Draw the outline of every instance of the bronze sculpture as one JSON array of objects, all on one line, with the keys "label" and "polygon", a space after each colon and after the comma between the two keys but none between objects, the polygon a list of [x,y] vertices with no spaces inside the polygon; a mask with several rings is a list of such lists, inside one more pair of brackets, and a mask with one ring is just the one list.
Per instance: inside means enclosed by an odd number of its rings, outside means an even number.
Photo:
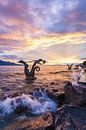
[{"label": "bronze sculpture", "polygon": [[18,62],[21,63],[24,65],[24,73],[26,77],[26,80],[32,80],[36,79],[35,75],[35,71],[40,71],[40,67],[36,65],[39,64],[45,64],[46,62],[46,61],[42,59],[37,59],[39,60],[34,60],[34,62],[31,69],[32,70],[28,69],[29,66],[25,61],[21,60]]},{"label": "bronze sculpture", "polygon": [[74,64],[69,64],[71,65],[67,64],[68,68],[68,70],[71,70],[73,65]]}]

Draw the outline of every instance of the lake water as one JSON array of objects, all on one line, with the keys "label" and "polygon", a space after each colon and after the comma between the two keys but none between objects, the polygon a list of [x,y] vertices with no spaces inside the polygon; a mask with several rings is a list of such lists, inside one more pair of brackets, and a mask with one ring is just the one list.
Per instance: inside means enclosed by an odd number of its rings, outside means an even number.
[{"label": "lake water", "polygon": [[[11,86],[18,87],[23,87],[27,85],[25,81],[25,76],[23,70],[23,66],[0,66],[0,87],[13,87]],[[36,72],[37,81],[36,79],[34,82],[35,84],[39,84],[44,83],[51,81],[60,80],[66,80],[67,77],[66,74],[62,73],[55,74],[55,72],[66,70],[67,70],[67,68],[63,66],[41,66],[41,70],[38,72]],[[64,75],[64,79],[63,77]]]},{"label": "lake water", "polygon": [[[15,115],[10,115],[11,113],[15,111],[16,108],[22,105],[23,106],[28,108],[31,112],[37,114],[35,113],[40,113],[40,114],[49,110],[51,111],[55,111],[56,107],[56,105],[52,100],[47,97],[45,93],[40,93],[40,92],[35,95],[38,95],[38,97],[34,97],[34,95],[30,95],[28,94],[32,92],[32,89],[34,92],[36,88],[46,88],[49,90],[55,88],[53,87],[56,87],[49,84],[54,82],[58,84],[59,84],[56,89],[59,89],[59,86],[61,86],[61,83],[71,80],[71,73],[73,72],[68,72],[67,69],[67,67],[63,66],[40,66],[41,69],[38,73],[37,71],[35,76],[38,78],[33,82],[29,82],[25,80],[25,76],[23,70],[24,69],[23,66],[0,66],[0,113],[1,111],[0,118],[0,126],[1,130],[6,126],[16,119]],[[2,112],[6,114],[5,115],[3,118]],[[9,119],[13,118],[12,119],[12,120]],[[41,94],[41,96],[39,95]],[[28,107],[29,106],[31,107]]]}]

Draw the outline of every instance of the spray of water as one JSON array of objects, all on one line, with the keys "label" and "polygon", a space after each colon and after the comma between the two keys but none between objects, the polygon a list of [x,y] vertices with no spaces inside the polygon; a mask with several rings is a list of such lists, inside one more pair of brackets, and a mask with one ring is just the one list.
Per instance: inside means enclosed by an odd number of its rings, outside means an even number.
[{"label": "spray of water", "polygon": [[75,73],[73,73],[72,78],[73,76],[73,80],[72,85],[77,86],[79,86],[79,82],[86,82],[86,73],[84,69],[82,67],[81,69],[80,67],[79,72]]},{"label": "spray of water", "polygon": [[34,115],[36,115],[44,113],[48,111],[55,112],[57,107],[57,105],[53,100],[48,97],[45,90],[39,90],[35,91],[32,95],[21,94],[23,95],[11,98],[9,97],[3,101],[0,101],[0,110],[3,115],[7,115],[11,114],[15,112],[17,108],[21,107],[23,108],[27,108],[28,112]]},{"label": "spray of water", "polygon": [[86,73],[84,69],[82,69],[80,73],[80,78],[79,82],[86,82]]}]

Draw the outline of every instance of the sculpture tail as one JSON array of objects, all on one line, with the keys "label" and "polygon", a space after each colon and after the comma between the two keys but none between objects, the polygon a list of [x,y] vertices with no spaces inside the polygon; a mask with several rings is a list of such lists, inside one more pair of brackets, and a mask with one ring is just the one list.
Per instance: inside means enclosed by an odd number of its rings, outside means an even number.
[{"label": "sculpture tail", "polygon": [[35,66],[34,69],[34,70],[39,71],[40,71],[40,67],[39,66]]}]

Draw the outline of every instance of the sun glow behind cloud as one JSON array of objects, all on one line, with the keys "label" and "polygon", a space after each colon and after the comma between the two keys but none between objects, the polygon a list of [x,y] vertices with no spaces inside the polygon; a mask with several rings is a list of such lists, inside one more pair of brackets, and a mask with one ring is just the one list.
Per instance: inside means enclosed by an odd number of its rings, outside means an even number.
[{"label": "sun glow behind cloud", "polygon": [[[26,61],[30,59],[35,59],[40,57],[46,59],[49,63],[47,64],[55,64],[72,63],[76,62],[74,63],[80,62],[80,59],[75,58],[79,56],[80,56],[86,48],[85,44],[86,42],[85,33],[71,33],[67,34],[51,34],[43,36],[37,37],[29,37],[28,34],[27,34],[22,37],[17,35],[11,34],[1,35],[0,38],[7,42],[5,43],[3,42],[1,47],[5,46],[6,47],[8,48],[9,46],[11,49],[10,51],[9,49],[5,50],[3,48],[4,52],[4,55],[1,55],[5,60],[8,59],[15,61],[15,60],[22,59],[26,60]],[[11,58],[9,58],[13,55],[14,55],[14,51],[17,57],[13,59]],[[9,42],[14,42],[14,46]],[[6,56],[6,54],[11,55],[11,56]],[[78,47],[81,46],[81,48]],[[16,43],[17,42],[19,43]]]}]

